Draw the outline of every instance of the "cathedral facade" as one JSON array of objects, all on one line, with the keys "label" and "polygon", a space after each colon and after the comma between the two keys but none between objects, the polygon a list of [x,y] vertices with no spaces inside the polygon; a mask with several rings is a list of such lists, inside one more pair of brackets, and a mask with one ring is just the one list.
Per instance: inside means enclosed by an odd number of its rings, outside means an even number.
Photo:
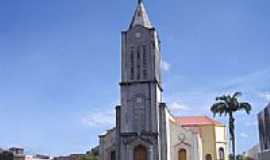
[{"label": "cathedral facade", "polygon": [[[121,71],[121,80],[120,84],[121,100],[121,105],[116,107],[116,127],[107,131],[105,135],[100,135],[99,154],[99,160],[203,160],[207,157],[207,160],[217,159],[224,160],[224,152],[226,152],[226,141],[219,143],[223,150],[223,158],[216,156],[218,151],[215,141],[213,152],[210,148],[209,153],[205,153],[202,134],[202,130],[197,126],[203,121],[210,125],[218,126],[217,122],[204,117],[197,123],[191,124],[192,118],[189,122],[188,117],[180,119],[173,116],[162,99],[162,94],[163,90],[161,80],[160,65],[161,61],[160,50],[160,43],[159,36],[156,30],[152,25],[147,14],[146,10],[142,1],[139,1],[131,23],[127,31],[122,32]],[[180,124],[182,122],[186,124],[185,126]],[[221,127],[225,128],[224,126],[220,124]]]}]

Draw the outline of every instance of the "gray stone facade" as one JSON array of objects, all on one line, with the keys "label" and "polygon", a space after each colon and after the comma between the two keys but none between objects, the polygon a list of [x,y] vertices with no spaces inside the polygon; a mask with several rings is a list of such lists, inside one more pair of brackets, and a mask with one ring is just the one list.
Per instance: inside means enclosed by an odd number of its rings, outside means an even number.
[{"label": "gray stone facade", "polygon": [[[121,105],[116,107],[116,128],[110,130],[104,135],[100,136],[99,156],[99,160],[138,160],[142,159],[153,160],[178,160],[178,153],[181,148],[186,149],[188,160],[201,160],[200,151],[200,139],[198,135],[176,124],[174,119],[169,112],[165,103],[162,103],[162,89],[160,69],[160,63],[161,59],[160,52],[160,41],[156,30],[151,23],[142,2],[139,2],[130,26],[127,31],[122,32],[121,75],[121,80],[120,85],[121,91]],[[139,157],[144,155],[146,158]]]}]

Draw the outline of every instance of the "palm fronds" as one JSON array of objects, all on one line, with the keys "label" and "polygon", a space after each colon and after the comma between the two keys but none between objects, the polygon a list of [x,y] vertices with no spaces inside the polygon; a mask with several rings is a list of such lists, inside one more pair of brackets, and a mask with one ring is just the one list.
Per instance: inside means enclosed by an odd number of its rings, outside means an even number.
[{"label": "palm fronds", "polygon": [[245,110],[248,115],[251,111],[252,109],[252,107],[249,103],[245,102],[243,102],[239,104],[238,110]]},{"label": "palm fronds", "polygon": [[220,114],[220,116],[229,114],[229,120],[230,120],[229,124],[229,128],[231,137],[232,145],[232,156],[234,160],[235,160],[235,133],[234,119],[235,121],[233,114],[234,113],[238,111],[243,110],[248,114],[250,113],[252,108],[250,104],[246,102],[239,102],[238,98],[243,94],[240,92],[235,92],[234,94],[230,95],[224,95],[216,98],[216,100],[217,102],[212,105],[210,110],[214,115],[215,116],[217,115],[215,114]]},{"label": "palm fronds", "polygon": [[214,115],[215,118],[216,114],[220,114],[220,116],[224,114],[227,114],[228,109],[227,108],[226,103],[222,102],[218,102],[218,103],[213,104],[211,108],[211,111]]}]

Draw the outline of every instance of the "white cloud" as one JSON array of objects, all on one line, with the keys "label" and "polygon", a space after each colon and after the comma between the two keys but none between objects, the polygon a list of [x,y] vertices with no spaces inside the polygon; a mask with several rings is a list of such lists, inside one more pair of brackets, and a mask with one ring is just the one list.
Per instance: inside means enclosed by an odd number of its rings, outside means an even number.
[{"label": "white cloud", "polygon": [[242,132],[241,134],[240,132],[240,136],[243,138],[248,138],[248,135],[247,134]]},{"label": "white cloud", "polygon": [[161,60],[161,69],[166,72],[170,70],[171,66],[169,63],[163,60]]},{"label": "white cloud", "polygon": [[266,93],[268,94],[265,94],[265,98],[269,101],[270,101],[270,93]]},{"label": "white cloud", "polygon": [[249,127],[252,126],[257,126],[258,124],[257,120],[253,120],[255,121],[250,121],[245,123],[245,126]]},{"label": "white cloud", "polygon": [[265,68],[265,69],[254,72],[234,78],[226,83],[225,84],[223,87],[224,87],[227,89],[244,89],[249,92],[255,90],[265,89],[265,85],[268,83],[270,76],[270,68]]},{"label": "white cloud", "polygon": [[110,110],[108,111],[104,110],[106,111],[98,110],[100,111],[94,111],[90,113],[82,118],[82,123],[89,126],[94,127],[99,127],[103,126],[110,127],[114,125],[115,125],[115,112]]},{"label": "white cloud", "polygon": [[267,101],[270,101],[270,92],[262,92],[264,93],[259,93],[259,96],[263,98]]},{"label": "white cloud", "polygon": [[174,102],[170,104],[169,107],[172,112],[185,111],[187,111],[191,109],[186,105],[182,103],[178,102]]}]

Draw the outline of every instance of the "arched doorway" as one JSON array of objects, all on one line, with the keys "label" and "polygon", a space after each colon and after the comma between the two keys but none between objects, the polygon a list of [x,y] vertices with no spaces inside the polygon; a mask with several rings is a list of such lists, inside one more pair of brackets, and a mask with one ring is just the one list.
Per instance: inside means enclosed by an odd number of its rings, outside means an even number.
[{"label": "arched doorway", "polygon": [[187,160],[187,153],[185,149],[180,149],[178,152],[178,160]]},{"label": "arched doorway", "polygon": [[205,158],[205,160],[212,160],[212,158],[211,154],[207,154]]},{"label": "arched doorway", "polygon": [[146,147],[142,145],[137,145],[139,146],[135,147],[134,152],[134,160],[147,160],[147,148]]},{"label": "arched doorway", "polygon": [[224,152],[224,148],[220,147],[222,148],[219,148],[219,156],[220,160],[224,160],[225,159]]}]

